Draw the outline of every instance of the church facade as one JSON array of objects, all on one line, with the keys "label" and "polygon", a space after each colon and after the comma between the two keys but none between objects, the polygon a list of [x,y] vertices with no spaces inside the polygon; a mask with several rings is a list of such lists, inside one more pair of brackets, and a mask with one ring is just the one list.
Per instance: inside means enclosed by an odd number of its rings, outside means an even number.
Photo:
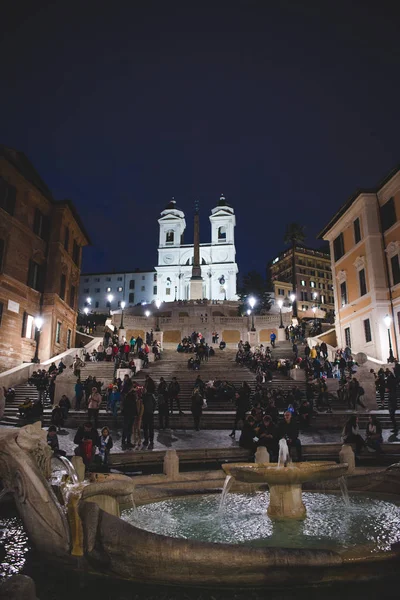
[{"label": "church facade", "polygon": [[[200,263],[202,283],[202,299],[215,300],[236,300],[236,281],[238,269],[235,257],[236,253],[234,238],[234,232],[236,220],[233,208],[227,204],[225,199],[222,195],[217,206],[213,208],[209,217],[211,228],[211,243],[200,244]],[[194,244],[186,244],[182,243],[186,225],[185,216],[173,199],[162,212],[159,221],[159,232],[158,265],[156,266],[158,299],[164,302],[193,299],[190,292],[190,284],[194,255]]]},{"label": "church facade", "polygon": [[[95,273],[85,273],[81,275],[79,291],[79,310],[86,308],[90,311],[103,312],[119,309],[124,301],[127,308],[142,304],[153,303],[157,300],[164,302],[193,299],[190,293],[190,284],[194,255],[194,244],[183,244],[183,235],[186,228],[185,214],[176,205],[175,201],[171,201],[161,213],[159,220],[158,264],[153,271],[136,270],[131,272]],[[236,254],[234,236],[236,220],[233,208],[228,204],[222,195],[217,206],[213,208],[209,217],[211,228],[211,243],[200,244],[199,251],[200,255],[201,285],[197,289],[202,290],[200,299],[217,300],[236,300],[236,281],[238,269],[235,259]]]}]

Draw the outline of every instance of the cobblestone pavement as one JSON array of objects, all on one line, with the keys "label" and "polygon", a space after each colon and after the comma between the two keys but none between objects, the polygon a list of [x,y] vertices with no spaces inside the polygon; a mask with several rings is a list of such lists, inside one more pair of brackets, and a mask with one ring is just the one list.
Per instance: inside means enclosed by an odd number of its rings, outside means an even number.
[{"label": "cobblestone pavement", "polygon": [[[180,430],[155,431],[154,442],[154,450],[181,449],[220,448],[239,447],[239,442],[240,432],[236,432],[236,439],[229,438],[229,430],[205,430],[197,432],[193,430]],[[341,441],[341,431],[323,430],[313,430],[299,435],[303,444],[322,443],[337,443]],[[59,442],[60,448],[67,452],[68,456],[72,454],[75,447],[73,440],[77,429],[63,429],[64,434],[59,436]],[[121,445],[121,429],[118,432],[112,431],[114,446],[112,452],[122,452]],[[384,430],[383,435],[384,441],[395,442],[400,443],[400,438],[394,438],[393,434],[388,430]]]}]

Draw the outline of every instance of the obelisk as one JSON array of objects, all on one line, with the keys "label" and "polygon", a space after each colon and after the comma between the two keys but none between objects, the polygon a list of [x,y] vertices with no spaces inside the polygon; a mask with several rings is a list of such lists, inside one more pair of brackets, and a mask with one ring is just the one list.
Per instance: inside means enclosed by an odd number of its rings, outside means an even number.
[{"label": "obelisk", "polygon": [[199,206],[197,200],[195,203],[194,228],[194,253],[192,271],[192,275],[190,281],[190,300],[199,300],[203,298],[203,280],[201,275],[199,237]]}]

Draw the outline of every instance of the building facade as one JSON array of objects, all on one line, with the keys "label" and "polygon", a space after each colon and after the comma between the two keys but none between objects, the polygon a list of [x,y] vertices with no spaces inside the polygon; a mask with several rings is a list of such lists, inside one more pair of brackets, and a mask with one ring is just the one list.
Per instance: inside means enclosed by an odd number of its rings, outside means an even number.
[{"label": "building facade", "polygon": [[[334,309],[334,298],[330,254],[298,245],[295,250],[296,290],[297,305],[299,313],[310,311],[314,305],[328,314]],[[280,298],[284,301],[288,299],[292,290],[292,248],[280,253],[269,265],[269,274],[275,294],[275,301]]]},{"label": "building facade", "polygon": [[[80,310],[87,306],[93,311],[102,312],[118,309],[124,300],[127,307],[139,304],[148,304],[158,300],[162,302],[172,302],[176,300],[188,300],[190,296],[190,282],[194,253],[194,244],[183,244],[183,238],[186,227],[185,216],[173,199],[162,212],[158,221],[159,229],[158,264],[153,271],[142,271],[111,273],[86,273],[81,275],[79,291],[79,306]],[[200,257],[203,299],[214,300],[236,300],[236,280],[238,269],[235,259],[234,229],[236,224],[234,210],[226,202],[222,195],[217,206],[211,212],[210,218],[211,228],[211,243],[200,245]],[[110,308],[108,299],[109,293],[113,296]]]},{"label": "building facade", "polygon": [[[80,278],[79,297],[79,309],[81,310],[86,307],[95,312],[104,313],[108,311],[108,309],[115,310],[121,307],[121,302],[124,301],[127,307],[139,304],[147,304],[155,301],[158,296],[157,275],[156,271],[141,271],[138,269],[133,272],[105,273],[88,273],[82,274]],[[111,304],[108,299],[110,295],[112,296]]]},{"label": "building facade", "polygon": [[399,167],[374,189],[358,191],[347,201],[320,234],[320,238],[329,241],[331,252],[332,273],[334,281],[337,343],[340,347],[349,346],[355,353],[362,352],[375,359],[385,363],[389,356],[389,333],[394,355],[398,357],[399,347],[400,313],[400,170]]},{"label": "building facade", "polygon": [[24,154],[0,145],[0,370],[2,371],[32,360],[35,354],[36,338],[35,317],[41,317],[43,321],[40,338],[39,359],[45,360],[74,346],[82,247],[90,242],[72,202],[68,201],[57,202],[30,162]]}]

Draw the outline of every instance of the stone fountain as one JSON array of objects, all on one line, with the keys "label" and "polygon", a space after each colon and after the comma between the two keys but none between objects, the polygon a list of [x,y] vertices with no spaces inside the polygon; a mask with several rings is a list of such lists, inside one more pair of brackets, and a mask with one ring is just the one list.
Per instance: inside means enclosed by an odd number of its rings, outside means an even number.
[{"label": "stone fountain", "polygon": [[308,462],[292,463],[285,439],[280,441],[279,463],[235,463],[222,465],[224,472],[238,481],[247,483],[268,484],[270,493],[270,500],[267,512],[268,516],[274,519],[303,519],[307,516],[302,497],[302,484],[306,482],[319,482],[331,479],[336,479],[346,474],[348,467],[346,463],[337,464],[333,462]]}]

